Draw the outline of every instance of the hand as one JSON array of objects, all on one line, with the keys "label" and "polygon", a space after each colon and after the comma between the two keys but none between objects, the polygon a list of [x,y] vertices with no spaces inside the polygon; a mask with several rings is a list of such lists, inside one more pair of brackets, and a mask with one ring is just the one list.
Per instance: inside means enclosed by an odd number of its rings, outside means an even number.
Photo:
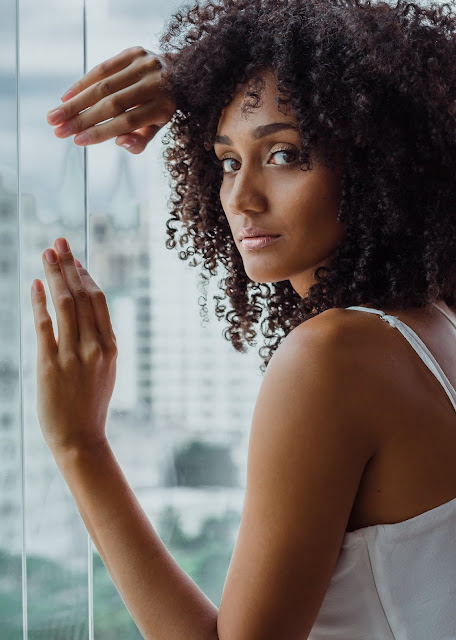
[{"label": "hand", "polygon": [[[54,244],[56,252],[49,248],[42,256],[44,267],[57,317],[59,343],[55,340],[52,321],[46,307],[46,295],[41,281],[36,280],[42,290],[37,292],[32,289],[32,304],[38,343],[37,366],[37,412],[44,439],[54,454],[80,448],[95,447],[106,442],[105,428],[108,408],[115,384],[116,372],[117,346],[104,293],[98,287],[85,269],[77,267],[71,251],[65,253],[59,250],[59,238]],[[48,252],[58,260],[52,264],[48,263],[46,257]]]},{"label": "hand", "polygon": [[62,97],[63,104],[47,113],[47,122],[53,126],[58,125],[54,132],[57,137],[62,138],[75,134],[74,142],[82,146],[97,144],[115,137],[119,146],[131,144],[128,150],[135,155],[141,153],[160,128],[164,126],[172,117],[176,109],[176,104],[163,90],[164,76],[172,59],[173,54],[159,56],[138,46],[127,49],[97,66],[69,89]]}]

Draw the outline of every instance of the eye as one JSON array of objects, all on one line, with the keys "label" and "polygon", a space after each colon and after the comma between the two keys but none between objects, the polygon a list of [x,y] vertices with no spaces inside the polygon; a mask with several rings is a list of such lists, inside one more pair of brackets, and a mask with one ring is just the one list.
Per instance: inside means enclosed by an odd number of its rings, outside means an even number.
[{"label": "eye", "polygon": [[[278,166],[291,166],[297,158],[298,152],[294,148],[284,147],[276,150],[268,157],[268,164],[274,164]],[[220,162],[223,168],[223,173],[235,173],[241,164],[238,160],[232,157],[227,156],[220,158]],[[275,157],[276,155],[279,159],[282,155],[282,161],[270,162],[271,158]],[[231,163],[239,165],[237,167]]]},{"label": "eye", "polygon": [[[275,151],[271,154],[270,158],[276,156],[280,158],[281,154],[283,159],[285,157],[285,162],[280,162],[274,163],[272,164],[287,165],[292,164],[297,157],[296,151],[290,148],[284,148]],[[289,161],[286,161],[287,156]],[[291,155],[291,160],[290,158]]]},{"label": "eye", "polygon": [[236,163],[240,165],[239,161],[232,157],[225,157],[221,158],[220,162],[223,168],[223,172],[226,173],[232,173],[235,171],[232,171],[233,167],[229,168],[227,167],[230,167],[230,163]]}]

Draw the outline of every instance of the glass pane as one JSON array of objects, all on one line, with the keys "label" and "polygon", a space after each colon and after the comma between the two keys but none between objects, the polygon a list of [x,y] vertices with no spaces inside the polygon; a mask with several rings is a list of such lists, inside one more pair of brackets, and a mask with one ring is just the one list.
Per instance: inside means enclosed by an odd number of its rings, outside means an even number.
[{"label": "glass pane", "polygon": [[[223,326],[211,311],[211,295],[218,292],[214,282],[208,292],[209,324],[202,323],[199,304],[198,272],[165,247],[169,189],[161,158],[163,150],[161,132],[140,155],[131,155],[112,141],[89,147],[89,249],[92,275],[107,297],[118,348],[117,378],[108,416],[107,435],[116,456],[140,502],[171,554],[218,607],[239,525],[244,495],[248,435],[255,401],[261,382],[258,353],[240,354],[222,337]],[[166,3],[116,0],[102,2],[91,0],[88,5],[88,69],[136,44],[158,52],[158,37],[166,21],[182,2],[175,0]],[[132,640],[141,637],[97,553],[94,557],[94,620],[96,640]]]},{"label": "glass pane", "polygon": [[16,6],[15,0],[5,0],[2,4],[2,11],[0,47],[0,136],[2,143],[0,150],[0,470],[0,626],[2,640],[22,640],[23,634],[22,601],[22,554],[23,548],[22,523],[21,420],[20,373],[20,321],[19,276],[18,205],[17,144]]},{"label": "glass pane", "polygon": [[20,122],[21,158],[21,271],[23,323],[23,410],[25,430],[25,481],[27,572],[28,640],[73,639],[88,638],[89,621],[88,606],[88,552],[87,533],[73,499],[42,436],[36,412],[36,337],[30,298],[30,287],[34,278],[40,278],[45,285],[48,309],[53,320],[55,336],[58,335],[54,309],[42,262],[42,252],[60,236],[68,238],[75,256],[83,260],[85,253],[85,218],[84,151],[69,140],[58,140],[46,119],[47,112],[60,103],[60,98],[74,77],[83,76],[83,0],[36,2],[32,0],[20,0],[20,72],[21,118]]},{"label": "glass pane", "polygon": [[[83,0],[73,0],[62,5],[55,0],[37,6],[30,0],[20,2],[20,74],[16,71],[15,2],[10,1],[3,13],[2,57],[0,61],[3,145],[0,160],[0,221],[2,306],[1,311],[0,453],[2,465],[0,507],[2,511],[0,611],[2,638],[23,638],[22,589],[27,597],[28,638],[91,638],[86,531],[70,493],[42,437],[36,414],[36,339],[29,287],[36,276],[44,282],[56,336],[55,313],[41,261],[42,252],[60,236],[68,237],[73,251],[106,293],[119,348],[118,373],[107,426],[109,439],[123,468],[144,509],[174,557],[218,607],[237,532],[244,495],[246,454],[250,421],[260,381],[258,354],[240,355],[222,338],[222,326],[212,318],[208,325],[201,322],[197,273],[165,247],[168,181],[161,164],[161,132],[144,153],[134,157],[111,142],[90,148],[90,215],[86,226],[84,170],[84,151],[69,140],[58,140],[46,120],[47,111],[58,104],[64,91],[83,74]],[[181,2],[168,3],[165,11],[152,4],[89,0],[88,68],[136,43],[158,51],[158,35],[165,21]],[[94,562],[95,638],[124,639],[141,637],[96,551]],[[22,528],[21,423],[24,425],[25,532]],[[20,86],[20,136],[17,130],[16,80]],[[19,176],[21,185],[20,220],[17,209]],[[27,553],[26,572],[22,572],[23,548]],[[207,297],[216,292],[216,283],[212,283]],[[21,174],[17,176],[19,150]]]}]

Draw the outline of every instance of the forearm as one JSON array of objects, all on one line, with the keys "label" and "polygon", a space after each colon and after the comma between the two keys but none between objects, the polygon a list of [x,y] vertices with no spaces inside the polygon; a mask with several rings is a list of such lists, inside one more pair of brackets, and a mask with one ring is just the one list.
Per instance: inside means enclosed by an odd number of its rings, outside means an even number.
[{"label": "forearm", "polygon": [[88,531],[98,550],[117,588],[143,636],[148,640],[216,640],[218,610],[180,566],[176,563],[155,531],[127,482],[108,442],[94,450],[77,450],[53,455],[71,491]]}]

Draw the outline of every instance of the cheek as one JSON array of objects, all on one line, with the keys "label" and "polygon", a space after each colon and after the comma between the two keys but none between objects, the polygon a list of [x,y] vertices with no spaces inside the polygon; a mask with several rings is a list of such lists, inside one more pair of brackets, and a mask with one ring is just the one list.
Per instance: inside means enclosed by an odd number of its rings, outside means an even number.
[{"label": "cheek", "polygon": [[226,214],[226,206],[228,195],[228,191],[227,186],[225,181],[223,181],[221,185],[219,193],[221,205],[225,212]]},{"label": "cheek", "polygon": [[231,227],[232,220],[235,216],[230,214],[228,204],[229,194],[229,190],[226,185],[227,184],[222,184],[219,192],[220,204]]},{"label": "cheek", "polygon": [[234,232],[233,226],[233,222],[234,216],[229,214],[229,210],[227,206],[228,199],[228,195],[226,187],[222,183],[219,193],[219,197],[221,206],[224,213],[229,226],[232,233]]}]

